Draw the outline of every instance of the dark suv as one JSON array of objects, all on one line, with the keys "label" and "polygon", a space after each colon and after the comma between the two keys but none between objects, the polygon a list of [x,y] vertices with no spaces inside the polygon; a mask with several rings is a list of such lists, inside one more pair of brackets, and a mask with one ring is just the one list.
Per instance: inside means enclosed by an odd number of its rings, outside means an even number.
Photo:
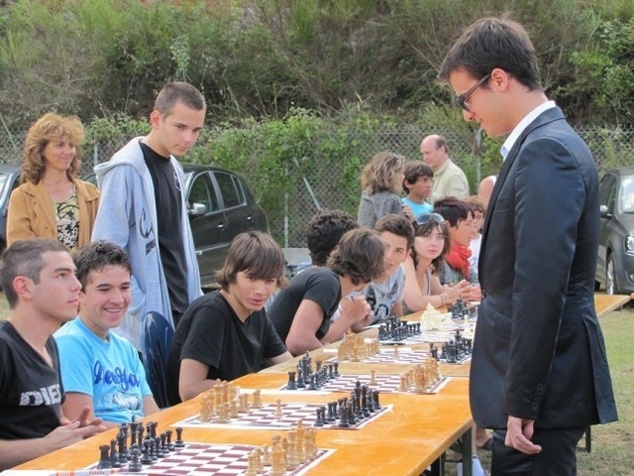
[{"label": "dark suv", "polygon": [[[240,233],[253,229],[269,232],[266,214],[256,202],[243,179],[234,173],[217,167],[183,164],[185,173],[187,205],[200,271],[202,285],[206,288],[215,284],[215,271],[221,267],[233,238]],[[0,244],[3,250],[6,245],[6,218],[9,198],[12,190],[19,185],[20,165],[0,165],[0,210],[1,214],[0,231]],[[83,179],[96,185],[95,174],[91,173]]]},{"label": "dark suv", "polygon": [[628,294],[634,292],[634,167],[623,167],[608,171],[601,180],[600,189],[601,236],[600,240],[595,280],[598,288],[601,284],[605,285],[607,294]]}]

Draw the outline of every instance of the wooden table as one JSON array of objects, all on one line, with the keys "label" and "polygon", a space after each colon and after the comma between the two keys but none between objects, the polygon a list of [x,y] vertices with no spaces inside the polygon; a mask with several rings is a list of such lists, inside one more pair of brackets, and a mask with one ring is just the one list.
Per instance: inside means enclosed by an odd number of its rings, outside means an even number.
[{"label": "wooden table", "polygon": [[603,317],[609,313],[624,306],[626,304],[632,299],[634,299],[634,296],[619,295],[595,294],[594,298],[595,300],[595,306],[596,312],[599,317]]},{"label": "wooden table", "polygon": [[[470,436],[472,421],[466,396],[468,383],[467,379],[452,379],[437,395],[381,394],[381,405],[393,405],[392,410],[382,415],[358,430],[322,429],[318,432],[317,443],[320,448],[332,448],[336,451],[309,471],[310,476],[347,474],[354,475],[418,475],[441,456],[459,437]],[[115,429],[16,467],[21,470],[54,469],[68,470],[86,467],[99,461],[99,444],[105,444],[117,434]],[[284,433],[280,430],[204,429],[187,427],[183,431],[185,442],[227,443],[261,445],[270,443],[272,437]],[[158,422],[162,430],[198,413],[200,409],[201,396],[151,416],[149,420]],[[243,388],[277,389],[286,383],[286,376],[279,374],[251,374],[233,382]],[[288,402],[326,402],[333,397],[286,392],[271,394],[264,392],[261,397],[263,402],[275,402],[278,398]]]}]

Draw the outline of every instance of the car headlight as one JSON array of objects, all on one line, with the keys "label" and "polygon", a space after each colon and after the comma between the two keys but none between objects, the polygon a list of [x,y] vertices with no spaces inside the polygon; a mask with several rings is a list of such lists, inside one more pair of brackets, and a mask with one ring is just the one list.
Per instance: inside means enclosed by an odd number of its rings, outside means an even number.
[{"label": "car headlight", "polygon": [[634,255],[634,235],[630,234],[625,237],[625,252],[630,255]]}]

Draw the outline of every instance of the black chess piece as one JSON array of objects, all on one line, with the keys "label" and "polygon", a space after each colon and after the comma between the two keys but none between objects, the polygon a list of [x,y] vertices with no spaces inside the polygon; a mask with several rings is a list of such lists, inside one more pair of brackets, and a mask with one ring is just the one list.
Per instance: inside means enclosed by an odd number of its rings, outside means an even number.
[{"label": "black chess piece", "polygon": [[136,444],[130,450],[132,457],[128,465],[127,472],[141,472],[143,469],[142,464],[140,458],[141,452]]},{"label": "black chess piece", "polygon": [[183,430],[181,427],[177,427],[176,430],[177,438],[174,445],[177,448],[181,448],[185,446],[184,442],[182,438],[182,434]]},{"label": "black chess piece", "polygon": [[171,452],[172,451],[174,450],[174,445],[172,441],[172,435],[173,433],[171,429],[169,429],[165,432],[167,436],[167,446]]},{"label": "black chess piece", "polygon": [[112,468],[120,468],[121,464],[118,453],[117,452],[117,439],[111,439],[110,446],[110,456],[111,464]]},{"label": "black chess piece", "polygon": [[337,403],[335,402],[328,402],[327,407],[328,411],[327,415],[324,419],[328,422],[334,422],[336,419],[336,407]]},{"label": "black chess piece", "polygon": [[340,374],[338,370],[339,364],[338,362],[334,362],[333,364],[334,368],[334,377],[340,377],[341,374]]},{"label": "black chess piece", "polygon": [[324,426],[324,419],[322,416],[322,410],[325,414],[325,407],[323,407],[323,406],[316,409],[316,419],[314,423],[315,428],[316,427],[320,427]]},{"label": "black chess piece", "polygon": [[296,390],[297,388],[296,376],[296,372],[292,371],[289,371],[288,374],[289,380],[288,378],[288,383],[286,387],[286,390]]},{"label": "black chess piece", "polygon": [[306,388],[303,371],[299,365],[298,366],[296,384],[297,388]]},{"label": "black chess piece", "polygon": [[120,463],[127,463],[128,459],[127,436],[126,431],[121,424],[118,436],[117,434],[118,454]]},{"label": "black chess piece", "polygon": [[380,392],[379,390],[372,390],[372,399],[374,406],[375,410],[380,410],[381,408],[380,402],[379,398]]},{"label": "black chess piece", "polygon": [[150,450],[151,442],[149,438],[146,438],[143,443],[143,447],[142,454],[141,463],[147,465],[152,463],[152,459],[150,455]]},{"label": "black chess piece", "polygon": [[99,445],[100,455],[100,459],[97,466],[98,469],[111,469],[112,465],[110,457],[110,445]]}]

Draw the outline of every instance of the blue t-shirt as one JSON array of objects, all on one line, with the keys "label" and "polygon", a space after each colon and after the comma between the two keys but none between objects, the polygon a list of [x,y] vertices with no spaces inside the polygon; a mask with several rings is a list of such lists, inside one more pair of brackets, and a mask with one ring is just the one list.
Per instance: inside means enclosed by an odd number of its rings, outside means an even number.
[{"label": "blue t-shirt", "polygon": [[433,208],[431,204],[424,202],[421,204],[412,201],[405,197],[402,198],[402,202],[410,207],[414,218],[421,214],[426,213],[432,212]]},{"label": "blue t-shirt", "polygon": [[120,423],[132,421],[132,417],[140,418],[144,417],[143,404],[143,397],[153,395],[146,380],[146,373],[137,351],[130,341],[111,332],[108,335],[108,341],[104,341],[88,328],[80,319],[76,318],[66,324],[54,334],[59,350],[62,381],[66,392],[75,392],[92,396],[95,416],[109,422]]}]

